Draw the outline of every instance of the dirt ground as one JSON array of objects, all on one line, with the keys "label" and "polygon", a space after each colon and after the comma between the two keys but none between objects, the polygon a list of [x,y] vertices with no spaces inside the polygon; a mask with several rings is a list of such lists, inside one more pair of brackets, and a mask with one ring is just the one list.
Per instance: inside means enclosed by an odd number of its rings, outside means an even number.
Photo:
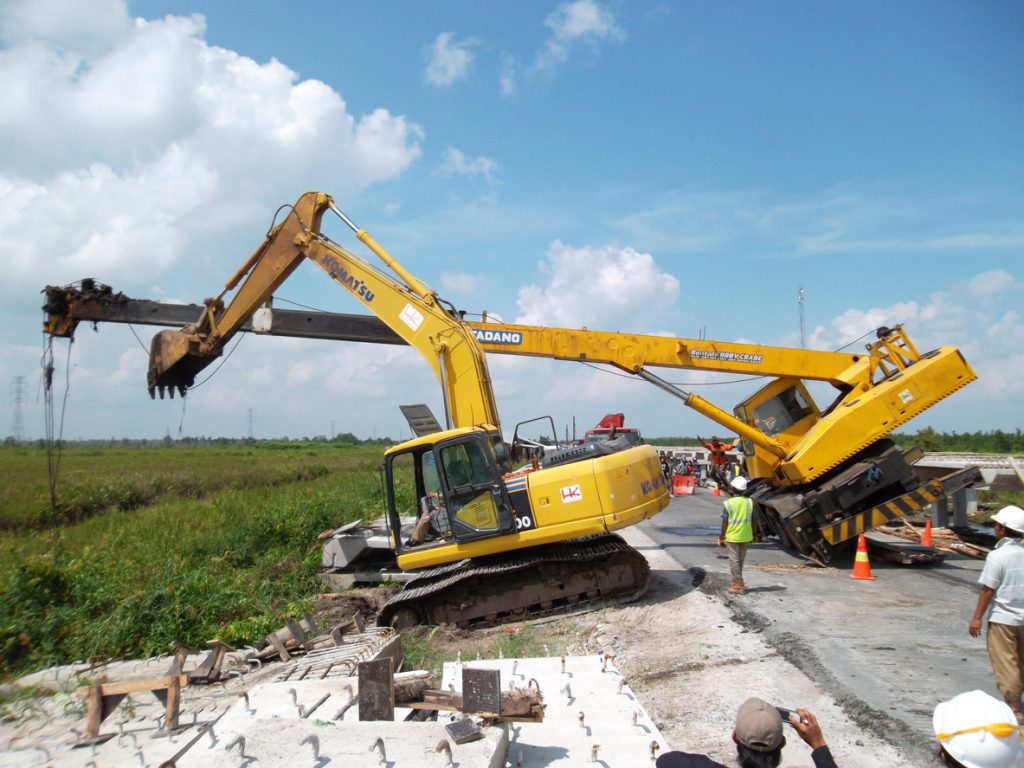
[{"label": "dirt ground", "polygon": [[[906,739],[904,734],[888,732],[884,723],[874,724],[853,706],[834,699],[787,658],[787,653],[765,643],[758,628],[726,594],[724,584],[698,570],[682,570],[665,555],[647,551],[652,567],[652,582],[645,595],[633,603],[529,622],[532,646],[554,654],[609,654],[669,744],[675,749],[706,754],[728,765],[736,754],[730,738],[736,707],[753,694],[785,708],[806,707],[817,715],[837,762],[845,767],[875,768],[879,765],[926,766],[937,765],[923,745]],[[516,625],[480,630],[438,629],[432,643],[450,659],[476,657],[477,652],[493,648],[497,637],[516,630]],[[386,598],[387,590],[358,590],[331,596],[328,601],[341,617],[359,608],[369,620],[375,602]],[[810,751],[791,730],[782,766],[811,766]]]}]

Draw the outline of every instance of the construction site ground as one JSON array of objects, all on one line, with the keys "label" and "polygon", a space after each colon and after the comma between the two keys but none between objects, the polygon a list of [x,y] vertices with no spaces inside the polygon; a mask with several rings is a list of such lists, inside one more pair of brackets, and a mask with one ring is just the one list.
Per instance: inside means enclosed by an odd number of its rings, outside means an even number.
[{"label": "construction site ground", "polygon": [[[678,497],[657,517],[623,533],[650,560],[652,586],[641,599],[631,604],[539,620],[534,627],[535,640],[548,639],[578,656],[609,654],[666,747],[707,754],[728,765],[735,752],[730,737],[735,708],[746,698],[755,695],[789,708],[807,707],[816,713],[838,763],[846,768],[886,765],[937,766],[930,716],[937,702],[974,687],[995,694],[983,641],[968,637],[966,629],[976,596],[976,580],[983,561],[952,553],[942,565],[903,567],[872,561],[873,581],[850,580],[853,552],[838,554],[829,568],[815,568],[767,543],[752,546],[745,571],[748,592],[741,596],[728,595],[728,561],[717,541],[722,499],[701,488],[695,495]],[[29,762],[32,739],[21,731],[47,733],[45,745],[55,754],[59,743],[72,742],[83,725],[82,708],[28,702],[49,720],[44,732],[32,719],[0,722],[0,765],[62,764],[60,760]],[[435,635],[451,659],[470,657],[505,627],[473,632],[446,628]],[[591,753],[567,753],[552,763],[549,752],[522,752],[524,766],[588,763]],[[782,766],[811,766],[809,749],[790,731]],[[336,609],[341,616],[365,601],[367,607],[380,600],[380,589],[350,592]],[[608,744],[617,723],[594,713],[586,721],[596,740]],[[364,751],[364,761],[345,755],[346,766],[377,765],[375,756]],[[514,738],[538,726],[522,724],[513,733],[509,759],[515,761]],[[562,707],[561,694],[548,690],[548,707]],[[597,759],[607,765],[649,764],[611,761],[607,748]],[[183,695],[183,722],[189,721],[188,697]],[[134,756],[123,765],[139,765]]]}]

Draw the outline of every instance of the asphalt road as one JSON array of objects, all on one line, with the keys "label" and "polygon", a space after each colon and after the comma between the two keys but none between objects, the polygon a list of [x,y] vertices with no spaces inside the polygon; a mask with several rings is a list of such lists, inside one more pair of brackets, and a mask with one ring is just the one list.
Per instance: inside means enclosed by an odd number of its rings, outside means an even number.
[{"label": "asphalt road", "polygon": [[697,495],[676,497],[665,511],[641,525],[644,532],[684,567],[706,571],[703,589],[718,592],[729,602],[737,619],[754,631],[763,632],[766,641],[823,687],[859,722],[892,731],[894,740],[908,739],[922,745],[933,745],[931,717],[936,704],[966,690],[979,689],[998,697],[982,638],[971,638],[966,630],[977,598],[977,579],[984,561],[951,553],[942,564],[910,567],[870,561],[875,581],[851,580],[853,550],[833,556],[831,568],[813,568],[772,544],[753,544],[743,571],[748,593],[734,597],[727,594],[729,571],[725,550],[717,546],[723,497],[714,497],[707,489],[698,489]]}]

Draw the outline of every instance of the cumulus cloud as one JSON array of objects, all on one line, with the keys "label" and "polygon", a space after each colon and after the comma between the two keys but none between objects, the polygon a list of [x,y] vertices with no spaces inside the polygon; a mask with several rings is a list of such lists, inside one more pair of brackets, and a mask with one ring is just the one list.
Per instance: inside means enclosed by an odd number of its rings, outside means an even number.
[{"label": "cumulus cloud", "polygon": [[483,156],[478,156],[474,158],[468,158],[459,150],[450,146],[446,148],[439,172],[443,175],[482,176],[490,180],[492,173],[497,169],[497,164],[493,159]]},{"label": "cumulus cloud", "polygon": [[660,269],[650,254],[616,246],[575,248],[556,240],[549,248],[545,260],[540,263],[539,270],[548,279],[545,285],[528,285],[519,291],[517,302],[521,313],[515,322],[529,324],[572,327],[587,326],[603,329],[634,327],[641,310],[644,318],[657,317],[658,312],[669,308],[679,294],[680,286],[678,279]]},{"label": "cumulus cloud", "polygon": [[605,41],[617,42],[626,38],[623,29],[619,26],[610,10],[591,0],[575,0],[571,2],[559,5],[556,10],[545,19],[544,25],[550,30],[551,34],[534,60],[533,69],[539,71],[549,71],[563,64],[568,58],[573,47],[583,44],[594,45]]},{"label": "cumulus cloud", "polygon": [[95,275],[112,284],[148,277],[147,286],[202,239],[206,249],[211,233],[226,237],[233,227],[266,222],[270,211],[307,188],[321,188],[342,195],[399,175],[420,155],[421,128],[381,108],[362,115],[350,114],[341,95],[319,80],[304,80],[277,60],[262,63],[205,42],[205,22],[201,16],[130,20],[124,3],[104,0],[83,4],[60,0],[7,3],[0,15],[6,47],[0,53],[0,141],[5,149],[0,160],[0,259],[8,268],[7,290]]},{"label": "cumulus cloud", "polygon": [[449,87],[459,80],[464,79],[468,76],[473,59],[472,41],[457,41],[451,31],[438,34],[428,52],[425,79],[428,84],[440,87]]}]

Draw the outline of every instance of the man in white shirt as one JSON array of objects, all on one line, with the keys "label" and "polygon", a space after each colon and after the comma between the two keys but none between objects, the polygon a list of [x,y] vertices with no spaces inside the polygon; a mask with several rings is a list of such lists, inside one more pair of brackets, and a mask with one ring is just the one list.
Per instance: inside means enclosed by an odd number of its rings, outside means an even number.
[{"label": "man in white shirt", "polygon": [[1021,541],[1024,534],[1024,510],[1013,505],[1002,508],[992,519],[998,543],[987,557],[979,581],[981,588],[974,614],[969,625],[969,634],[975,637],[979,636],[984,615],[991,606],[991,613],[988,620],[987,647],[997,687],[1019,722],[1024,722],[1021,706],[1021,696],[1024,691],[1024,546]]}]

